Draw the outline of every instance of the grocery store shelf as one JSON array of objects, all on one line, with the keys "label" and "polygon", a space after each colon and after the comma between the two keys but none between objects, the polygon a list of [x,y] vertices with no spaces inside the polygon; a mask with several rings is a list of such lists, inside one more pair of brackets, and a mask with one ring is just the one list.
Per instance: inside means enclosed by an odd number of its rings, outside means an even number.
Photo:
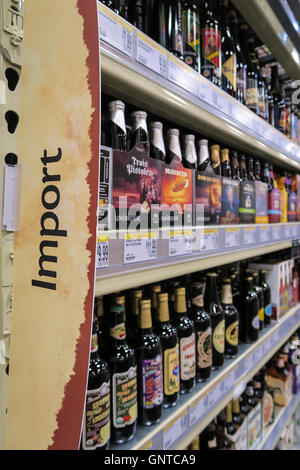
[{"label": "grocery store shelf", "polygon": [[[130,103],[212,139],[217,139],[230,146],[268,160],[279,166],[296,170],[300,170],[300,148],[289,139],[245,107],[179,60],[114,14],[108,11],[102,6],[99,15],[100,33],[102,82],[101,86],[103,91],[126,101]],[[112,23],[124,30],[129,38],[124,52],[124,45],[116,44],[116,29],[111,27]],[[109,14],[109,22],[104,20]],[[162,60],[165,66],[161,67]],[[128,43],[130,47],[128,52]]]},{"label": "grocery store shelf", "polygon": [[[300,57],[296,47],[289,34],[288,28],[284,28],[276,14],[271,7],[267,0],[251,0],[251,3],[247,0],[232,0],[232,2],[257,35],[266,45],[272,52],[272,54],[283,67],[292,80],[298,80],[300,75]],[[272,2],[275,6],[276,2]]]},{"label": "grocery store shelf", "polygon": [[261,442],[255,450],[270,450],[274,449],[278,441],[283,430],[287,423],[294,413],[300,403],[300,395],[298,394],[292,396],[289,402],[286,407],[276,407],[275,414],[275,419],[273,425],[268,429]]},{"label": "grocery store shelf", "polygon": [[273,324],[262,332],[257,342],[250,345],[240,344],[239,349],[239,356],[232,360],[225,360],[224,366],[217,371],[213,371],[210,379],[204,384],[197,384],[192,393],[180,397],[176,408],[164,410],[161,422],[153,427],[138,426],[136,435],[133,440],[124,445],[115,447],[111,449],[130,450],[139,450],[146,449],[160,450],[185,449],[192,441],[226,405],[238,392],[242,393],[241,383],[245,385],[255,374],[276,352],[287,340],[300,325],[300,303],[286,313],[279,322]]},{"label": "grocery store shelf", "polygon": [[[200,237],[202,244],[200,250],[176,256],[169,256],[170,250],[170,240],[163,238],[161,230],[157,235],[156,258],[149,261],[130,263],[124,263],[126,240],[115,238],[107,241],[109,255],[108,260],[108,266],[97,269],[97,273],[95,293],[96,296],[105,295],[110,293],[140,286],[207,269],[236,262],[240,260],[259,256],[292,247],[292,241],[300,238],[300,223],[293,224],[221,226],[207,227]],[[108,231],[106,237],[110,237]]]}]

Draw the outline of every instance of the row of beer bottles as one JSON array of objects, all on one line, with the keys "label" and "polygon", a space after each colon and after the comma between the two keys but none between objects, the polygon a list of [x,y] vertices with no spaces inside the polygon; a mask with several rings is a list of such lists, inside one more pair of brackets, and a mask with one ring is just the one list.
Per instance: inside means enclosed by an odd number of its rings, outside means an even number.
[{"label": "row of beer bottles", "polygon": [[270,86],[262,71],[259,59],[256,52],[256,39],[249,27],[227,0],[183,1],[147,0],[130,1],[118,0],[114,2],[106,2],[113,9],[185,62],[214,83],[282,132],[291,138],[297,139],[298,127],[298,108],[291,100],[291,88],[285,96],[283,92],[283,85],[279,79],[277,62],[272,67],[272,78]]},{"label": "row of beer bottles", "polygon": [[[210,144],[206,138],[199,138],[194,134],[169,126],[164,134],[164,122],[153,119],[148,126],[148,114],[144,111],[132,111],[131,116],[131,126],[129,130],[125,118],[125,104],[119,100],[108,102],[109,115],[103,125],[103,132],[102,136],[103,144],[119,151],[126,151],[137,145],[143,146],[146,153],[152,158],[158,159],[170,164],[176,156],[186,168],[193,169],[203,172],[210,172],[220,176],[228,177],[242,182],[247,180],[252,181],[261,181],[267,183],[270,191],[275,187],[275,178],[273,165],[253,158],[235,150],[214,143]],[[291,173],[280,171],[285,178],[286,188],[290,191],[291,179]]]}]

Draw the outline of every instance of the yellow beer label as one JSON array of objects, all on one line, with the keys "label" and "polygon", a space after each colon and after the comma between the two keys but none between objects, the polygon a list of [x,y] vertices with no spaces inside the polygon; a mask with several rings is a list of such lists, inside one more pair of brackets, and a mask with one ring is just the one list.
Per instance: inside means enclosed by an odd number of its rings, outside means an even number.
[{"label": "yellow beer label", "polygon": [[229,344],[233,346],[237,346],[238,344],[238,322],[233,322],[226,330],[226,340]]},{"label": "yellow beer label", "polygon": [[110,329],[110,336],[116,339],[125,339],[126,336],[125,323],[120,323],[122,324],[119,324]]},{"label": "yellow beer label", "polygon": [[264,321],[264,312],[265,314],[264,308],[261,308],[259,311],[259,319],[260,321]]},{"label": "yellow beer label", "polygon": [[179,376],[179,345],[177,344],[174,348],[165,350],[164,353],[164,391],[165,395],[172,395],[179,392],[180,383]]},{"label": "yellow beer label", "polygon": [[236,54],[234,54],[223,64],[222,71],[223,75],[226,77],[231,84],[235,92],[237,88],[237,65]]},{"label": "yellow beer label", "polygon": [[224,353],[225,345],[225,320],[222,320],[217,326],[214,331],[213,336],[213,343],[214,347],[218,353],[222,354]]}]

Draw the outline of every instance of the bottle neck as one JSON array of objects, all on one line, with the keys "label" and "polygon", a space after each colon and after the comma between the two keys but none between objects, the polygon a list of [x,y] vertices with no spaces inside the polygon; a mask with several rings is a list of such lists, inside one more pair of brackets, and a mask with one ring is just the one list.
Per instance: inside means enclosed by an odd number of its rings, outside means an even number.
[{"label": "bottle neck", "polygon": [[239,399],[235,400],[233,402],[233,413],[236,414],[240,414],[240,406]]},{"label": "bottle neck", "polygon": [[226,407],[226,423],[228,424],[232,424],[232,406],[231,401]]},{"label": "bottle neck", "polygon": [[199,154],[200,158],[199,159],[199,163],[200,165],[207,161],[209,161],[209,155],[208,144],[206,141],[205,143],[201,142],[200,145],[200,149]]},{"label": "bottle neck", "polygon": [[152,321],[151,312],[150,301],[149,304],[146,306],[142,306],[140,303],[140,319],[139,317],[140,325],[140,329],[143,331],[152,329]]},{"label": "bottle neck", "polygon": [[163,137],[162,128],[158,127],[150,126],[150,143],[159,150],[165,155],[165,146]]},{"label": "bottle neck", "polygon": [[182,160],[182,155],[179,138],[179,135],[169,134],[167,137],[167,147],[170,152],[171,152],[181,160]]},{"label": "bottle neck", "polygon": [[176,290],[175,295],[175,312],[179,315],[186,315],[187,310],[186,303],[186,298],[184,293],[178,293]]},{"label": "bottle neck", "polygon": [[207,276],[207,279],[205,291],[205,306],[206,308],[210,306],[212,304],[218,304],[219,300],[217,288],[216,276]]},{"label": "bottle neck", "polygon": [[125,120],[124,110],[119,108],[115,109],[110,111],[110,120],[115,124],[121,129],[122,129],[125,135],[127,134]]},{"label": "bottle neck", "polygon": [[225,305],[232,305],[232,289],[230,284],[224,284],[222,285],[221,296],[221,303]]},{"label": "bottle neck", "polygon": [[185,139],[184,150],[184,159],[191,165],[195,165],[196,167],[197,161],[197,155],[195,147],[195,141],[192,139]]}]

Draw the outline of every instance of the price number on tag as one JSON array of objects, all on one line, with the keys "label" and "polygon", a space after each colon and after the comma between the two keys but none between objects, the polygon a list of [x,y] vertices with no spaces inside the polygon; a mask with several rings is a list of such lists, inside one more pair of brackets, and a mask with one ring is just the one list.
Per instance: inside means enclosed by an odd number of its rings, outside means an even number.
[{"label": "price number on tag", "polygon": [[146,240],[146,244],[147,258],[150,259],[156,258],[157,248],[157,240],[155,239],[148,239],[150,240]]},{"label": "price number on tag", "polygon": [[168,427],[164,429],[163,440],[163,448],[164,450],[168,449],[185,433],[188,428],[188,414],[186,411],[184,414],[169,426]]},{"label": "price number on tag", "polygon": [[132,55],[133,40],[133,36],[132,33],[125,28],[123,26],[122,31],[122,43],[123,51],[127,53],[129,54],[127,55]]},{"label": "price number on tag", "polygon": [[101,267],[108,266],[109,254],[109,242],[107,241],[105,242],[98,242],[97,246],[96,257],[96,266],[97,268]]}]

